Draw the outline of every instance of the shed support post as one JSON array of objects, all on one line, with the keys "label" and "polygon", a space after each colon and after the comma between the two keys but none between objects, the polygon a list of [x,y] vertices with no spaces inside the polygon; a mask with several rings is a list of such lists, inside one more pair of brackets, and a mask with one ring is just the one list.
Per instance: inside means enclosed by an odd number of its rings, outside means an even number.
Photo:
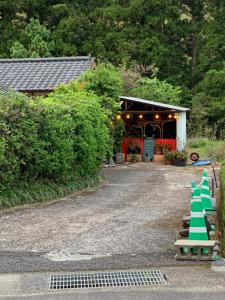
[{"label": "shed support post", "polygon": [[177,120],[177,150],[181,151],[184,150],[184,149],[186,145],[186,112],[179,112]]}]

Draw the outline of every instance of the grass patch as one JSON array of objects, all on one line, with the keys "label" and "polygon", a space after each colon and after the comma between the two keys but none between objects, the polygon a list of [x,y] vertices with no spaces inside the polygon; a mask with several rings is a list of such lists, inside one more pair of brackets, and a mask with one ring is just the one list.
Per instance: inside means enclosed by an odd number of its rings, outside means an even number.
[{"label": "grass patch", "polygon": [[194,138],[188,139],[187,146],[187,151],[189,154],[193,152],[197,152],[200,156],[200,159],[208,159],[214,162],[221,162],[225,160],[225,141],[221,140],[214,140],[206,138],[196,138],[198,137]]},{"label": "grass patch", "polygon": [[7,190],[0,194],[0,209],[23,205],[25,204],[40,203],[53,200],[58,198],[63,197],[73,192],[79,191],[97,186],[102,180],[102,176],[98,175],[93,176],[81,178],[68,182],[62,183],[57,183],[49,181],[43,182],[40,181],[31,183],[22,183],[18,186],[10,190]]}]

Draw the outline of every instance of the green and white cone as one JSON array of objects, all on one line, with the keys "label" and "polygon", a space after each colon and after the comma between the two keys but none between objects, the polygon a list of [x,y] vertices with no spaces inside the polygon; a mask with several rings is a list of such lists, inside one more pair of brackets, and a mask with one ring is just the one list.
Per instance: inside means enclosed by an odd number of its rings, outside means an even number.
[{"label": "green and white cone", "polygon": [[192,196],[191,203],[195,202],[193,201],[201,202],[200,191],[200,189],[197,185],[195,181],[192,181]]},{"label": "green and white cone", "polygon": [[201,185],[201,197],[203,209],[208,210],[213,210],[211,198],[209,185],[209,181],[207,179],[203,179],[203,181]]},{"label": "green and white cone", "polygon": [[199,185],[200,188],[201,186],[203,183],[203,182],[205,179],[209,181],[209,179],[208,174],[206,170],[203,170],[202,176],[202,180],[200,184]]},{"label": "green and white cone", "polygon": [[202,206],[201,196],[200,193],[200,189],[195,189],[193,199],[192,197],[191,212],[189,234],[188,239],[191,240],[209,240],[208,236],[205,219],[205,212]]},{"label": "green and white cone", "polygon": [[203,179],[209,179],[208,172],[205,170],[204,169],[202,175]]},{"label": "green and white cone", "polygon": [[193,180],[191,184],[192,190],[192,197],[193,199],[195,189],[198,188],[197,183]]}]

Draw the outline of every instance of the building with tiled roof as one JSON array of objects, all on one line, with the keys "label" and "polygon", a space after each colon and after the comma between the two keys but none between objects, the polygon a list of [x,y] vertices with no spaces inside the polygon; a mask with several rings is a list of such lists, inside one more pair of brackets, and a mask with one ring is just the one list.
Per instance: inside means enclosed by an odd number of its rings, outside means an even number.
[{"label": "building with tiled roof", "polygon": [[67,57],[45,58],[37,58],[15,59],[0,59],[0,86],[12,90],[23,92],[32,95],[40,95],[47,94],[52,91],[61,83],[68,83],[72,80],[77,78],[85,71],[94,66],[94,58],[87,56],[81,56],[79,57]]}]

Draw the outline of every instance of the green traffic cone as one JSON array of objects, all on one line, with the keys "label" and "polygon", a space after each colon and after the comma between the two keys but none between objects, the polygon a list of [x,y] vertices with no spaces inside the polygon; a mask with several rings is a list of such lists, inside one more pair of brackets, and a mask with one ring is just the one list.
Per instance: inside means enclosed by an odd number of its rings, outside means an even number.
[{"label": "green traffic cone", "polygon": [[200,188],[197,186],[196,182],[192,181],[192,196],[191,203],[196,202],[201,202]]},{"label": "green traffic cone", "polygon": [[209,181],[207,179],[203,179],[203,181],[201,187],[201,198],[203,209],[211,211],[214,210],[212,206],[212,203],[210,194]]},{"label": "green traffic cone", "polygon": [[192,198],[194,195],[194,191],[197,187],[198,189],[198,187],[195,181],[193,179],[191,184],[192,190]]},{"label": "green traffic cone", "polygon": [[209,179],[208,172],[205,170],[203,170],[202,177],[203,179],[207,179],[208,180]]},{"label": "green traffic cone", "polygon": [[[191,211],[190,224],[188,240],[208,240],[209,238],[206,225],[205,216],[205,212],[202,206],[201,196],[199,188],[197,188],[194,193],[194,197],[192,198]],[[205,248],[204,247],[203,252],[207,254],[209,249]],[[197,253],[197,248],[194,248],[193,251],[196,255]]]},{"label": "green traffic cone", "polygon": [[200,184],[199,185],[200,189],[201,187],[201,186],[203,183],[204,179],[209,180],[208,174],[206,170],[203,170],[202,175],[202,179]]}]

